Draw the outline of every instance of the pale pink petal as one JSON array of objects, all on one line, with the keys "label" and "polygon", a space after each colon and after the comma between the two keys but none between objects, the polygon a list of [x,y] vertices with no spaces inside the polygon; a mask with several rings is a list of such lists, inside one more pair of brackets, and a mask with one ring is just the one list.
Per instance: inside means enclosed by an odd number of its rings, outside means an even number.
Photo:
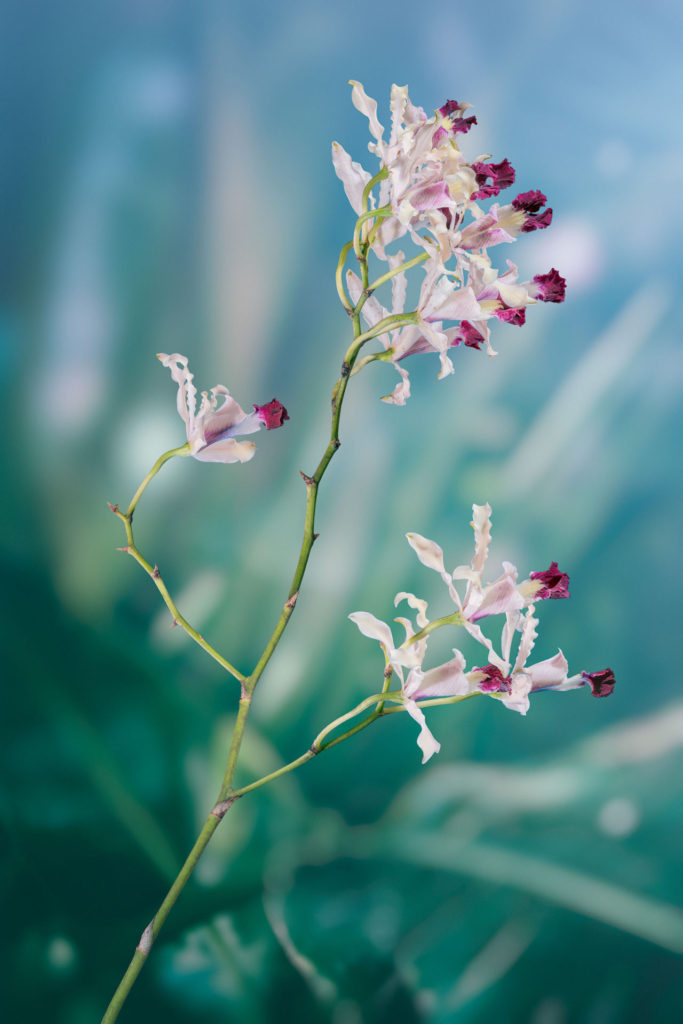
[{"label": "pale pink petal", "polygon": [[404,600],[417,612],[416,619],[417,624],[421,629],[430,624],[426,614],[428,603],[409,592],[400,592],[396,594],[394,602],[395,607]]},{"label": "pale pink petal", "polygon": [[177,353],[172,354],[158,353],[157,358],[170,370],[174,382],[178,385],[177,402],[177,409],[186,426],[187,439],[191,442],[194,438],[195,428],[194,422],[196,407],[196,389],[193,384],[193,375],[189,370],[187,357]]},{"label": "pale pink petal", "polygon": [[472,563],[472,569],[479,573],[483,570],[487,557],[491,534],[491,509],[488,503],[484,505],[473,505],[473,520],[471,524],[475,532],[475,554]]},{"label": "pale pink petal", "polygon": [[508,709],[516,711],[523,715],[527,713],[530,705],[529,698],[529,694],[531,690],[531,678],[526,671],[514,672],[511,678],[511,690],[509,694],[504,694],[496,695]]},{"label": "pale pink petal", "polygon": [[359,163],[353,161],[350,156],[338,142],[332,142],[332,159],[335,171],[343,184],[346,195],[355,213],[359,215],[362,211],[362,194],[371,176]]},{"label": "pale pink petal", "polygon": [[193,457],[201,461],[226,463],[247,462],[253,457],[256,447],[252,441],[237,441],[233,438],[227,438],[215,442],[194,452]]},{"label": "pale pink petal", "polygon": [[404,705],[408,713],[420,727],[420,731],[417,742],[423,754],[422,763],[426,763],[433,755],[439,751],[441,747],[440,743],[436,740],[427,725],[424,714],[419,708],[414,700],[406,699]]},{"label": "pale pink petal", "polygon": [[393,649],[394,643],[393,637],[390,629],[388,625],[375,617],[370,613],[359,611],[348,615],[349,619],[355,623],[361,632],[367,637],[376,640],[383,645],[388,653]]},{"label": "pale pink petal", "polygon": [[402,379],[395,387],[389,395],[383,396],[381,400],[389,404],[393,404],[399,406],[404,406],[407,400],[410,396],[410,384],[408,372],[403,368],[394,364]]},{"label": "pale pink petal", "polygon": [[445,572],[443,557],[443,551],[439,545],[432,541],[416,533],[409,533],[405,535],[410,545],[417,555],[421,563],[443,575]]},{"label": "pale pink petal", "polygon": [[372,134],[378,141],[382,140],[384,130],[377,117],[377,102],[373,99],[367,96],[361,83],[351,80],[349,84],[353,85],[352,92],[352,101],[355,107],[368,118],[370,130]]},{"label": "pale pink petal", "polygon": [[537,634],[536,630],[539,620],[534,617],[534,604],[529,605],[524,618],[518,652],[513,671],[519,671],[524,667],[534,645]]},{"label": "pale pink petal", "polygon": [[[211,444],[228,430],[238,427],[240,435],[254,432],[260,429],[264,423],[252,414],[250,419],[239,405],[222,385],[212,389],[212,398],[207,407],[202,402],[202,411],[197,418],[200,424],[204,441],[207,445]],[[220,407],[216,408],[218,395],[223,398],[223,403]]]},{"label": "pale pink petal", "polygon": [[465,659],[461,652],[454,649],[455,657],[448,662],[424,673],[418,687],[410,695],[417,698],[455,696],[468,694],[471,690],[470,684],[464,672],[465,666]]},{"label": "pale pink petal", "polygon": [[570,681],[567,679],[568,663],[560,649],[555,656],[551,658],[527,667],[525,671],[530,677],[532,683],[531,687],[532,691],[548,688],[560,690],[574,688],[583,684],[573,681],[571,686],[565,685]]}]

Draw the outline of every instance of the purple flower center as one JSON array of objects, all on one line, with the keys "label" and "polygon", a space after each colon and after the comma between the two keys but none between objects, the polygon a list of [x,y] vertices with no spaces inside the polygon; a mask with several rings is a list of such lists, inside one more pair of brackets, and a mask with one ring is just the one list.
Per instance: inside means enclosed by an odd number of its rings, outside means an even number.
[{"label": "purple flower center", "polygon": [[473,671],[485,673],[484,677],[478,684],[480,690],[485,693],[498,692],[504,692],[509,693],[511,689],[511,676],[503,676],[501,670],[490,663],[482,667],[475,667]]},{"label": "purple flower center", "polygon": [[540,572],[531,572],[530,579],[539,581],[544,585],[536,594],[534,600],[555,599],[569,598],[570,594],[568,589],[569,581],[569,575],[560,571],[557,563],[553,561],[547,570]]},{"label": "purple flower center", "polygon": [[268,403],[262,406],[254,405],[254,410],[266,427],[267,430],[275,429],[283,425],[284,421],[290,419],[285,407],[275,398]]},{"label": "purple flower center", "polygon": [[606,668],[607,669],[592,673],[582,672],[581,674],[586,683],[590,684],[592,695],[596,697],[604,697],[609,695],[613,692],[615,685],[615,677],[612,669]]}]

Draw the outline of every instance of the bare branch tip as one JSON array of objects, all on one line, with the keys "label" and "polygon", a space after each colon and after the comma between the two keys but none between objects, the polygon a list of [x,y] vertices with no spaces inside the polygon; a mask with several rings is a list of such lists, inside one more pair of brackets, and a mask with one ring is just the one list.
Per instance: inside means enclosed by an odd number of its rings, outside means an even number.
[{"label": "bare branch tip", "polygon": [[109,507],[112,512],[113,513],[117,515],[119,514],[119,508],[118,504],[113,504],[109,502],[107,502],[108,507]]},{"label": "bare branch tip", "polygon": [[155,564],[154,568],[151,575],[155,579],[159,579],[161,575],[158,566]]},{"label": "bare branch tip", "polygon": [[130,549],[128,545],[124,547],[119,547],[115,549],[118,551],[124,553],[130,553]]},{"label": "bare branch tip", "polygon": [[299,472],[301,476],[307,487],[311,486],[315,483],[314,479],[306,474],[301,470]]}]

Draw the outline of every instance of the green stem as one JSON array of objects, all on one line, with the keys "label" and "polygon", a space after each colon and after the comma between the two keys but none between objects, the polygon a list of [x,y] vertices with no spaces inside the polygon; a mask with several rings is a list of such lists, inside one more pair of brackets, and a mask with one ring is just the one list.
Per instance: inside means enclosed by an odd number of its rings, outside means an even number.
[{"label": "green stem", "polygon": [[386,167],[382,167],[380,171],[372,178],[368,182],[365,187],[362,196],[362,211],[365,212],[368,208],[369,199],[373,188],[379,183],[388,177],[388,171]]},{"label": "green stem", "polygon": [[358,218],[354,229],[353,248],[359,263],[363,263],[364,255],[362,249],[362,234],[364,226],[369,220],[376,219],[378,220],[383,219],[391,215],[392,211],[390,204],[377,209],[364,212]]},{"label": "green stem", "polygon": [[366,290],[371,293],[398,274],[419,265],[429,259],[429,253],[425,252],[395,267],[378,278],[369,285]]},{"label": "green stem", "polygon": [[[131,988],[147,958],[151,945],[224,814],[240,793],[231,789],[254,689],[274,652],[293,612],[315,538],[315,517],[318,487],[331,460],[340,446],[339,429],[342,404],[351,371],[359,350],[365,342],[384,330],[386,324],[402,318],[389,318],[363,336],[360,325],[360,308],[350,310],[353,324],[353,340],[344,358],[341,374],[332,391],[332,416],[329,442],[312,477],[302,474],[307,490],[304,530],[299,556],[288,595],[275,627],[250,677],[243,676],[209,645],[200,636],[179,613],[168,593],[157,568],[148,564],[135,546],[132,530],[132,512],[141,493],[166,459],[160,459],[138,490],[127,515],[113,509],[125,525],[128,544],[126,549],[153,579],[174,618],[196,642],[238,679],[242,685],[242,696],[218,801],[174,884],[159,911],[146,931],[105,1015],[103,1024],[111,1024],[116,1018]],[[363,289],[368,286],[367,245],[359,257]],[[182,449],[167,455],[187,453]],[[339,742],[338,738],[326,746]],[[358,730],[356,726],[348,735]],[[410,322],[411,313],[405,322]]]},{"label": "green stem", "polygon": [[[189,622],[180,612],[169,592],[157,565],[152,566],[144,557],[135,544],[132,525],[132,512],[123,513],[116,507],[112,505],[112,510],[123,523],[126,532],[127,544],[122,550],[130,555],[144,570],[152,580],[163,599],[172,616],[172,624],[180,626],[187,635],[223,668],[235,678],[241,682],[245,679],[244,675],[215,649]],[[133,508],[144,488],[140,487],[132,504]],[[157,469],[164,463],[158,460]],[[147,484],[152,475],[148,474],[146,479]]]},{"label": "green stem", "polygon": [[141,483],[134,495],[128,508],[126,515],[131,519],[136,506],[142,494],[150,482],[159,471],[164,464],[174,456],[185,456],[191,454],[189,441],[184,444],[184,445],[166,452],[159,457]]},{"label": "green stem", "polygon": [[208,817],[191,851],[168,893],[151,922],[143,932],[133,957],[102,1019],[102,1024],[113,1024],[117,1017],[136,979],[146,962],[153,943],[191,875],[196,865],[226,810],[214,809]]},{"label": "green stem", "polygon": [[439,618],[428,623],[428,625],[418,632],[405,640],[400,646],[403,648],[410,646],[418,642],[427,636],[433,631],[446,625],[463,625],[464,620],[461,612],[455,612],[450,615]]},{"label": "green stem", "polygon": [[343,246],[341,250],[335,274],[335,282],[339,298],[346,311],[351,315],[353,311],[353,305],[347,295],[344,287],[343,276],[344,268],[348,254],[353,247],[353,240]]}]

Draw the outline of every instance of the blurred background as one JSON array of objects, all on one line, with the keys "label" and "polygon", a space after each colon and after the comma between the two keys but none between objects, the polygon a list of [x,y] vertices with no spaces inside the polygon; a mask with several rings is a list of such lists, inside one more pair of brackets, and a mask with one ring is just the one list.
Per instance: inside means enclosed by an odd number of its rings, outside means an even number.
[{"label": "blurred background", "polygon": [[[442,583],[418,562],[402,536],[410,529],[439,540],[450,566],[471,558],[471,502],[491,502],[494,512],[493,567],[510,558],[524,575],[555,560],[572,575],[572,600],[540,606],[539,658],[562,647],[573,670],[613,667],[619,687],[607,702],[579,693],[538,695],[526,719],[483,699],[429,715],[442,752],[423,768],[408,716],[394,716],[234,807],[176,908],[120,1019],[131,1022],[506,1022],[608,1024],[683,1017],[680,809],[683,749],[679,656],[683,351],[676,313],[681,267],[680,11],[672,2],[452,2],[234,3],[152,0],[7,2],[1,32],[5,156],[0,166],[4,232],[0,348],[4,377],[3,626],[2,841],[4,1020],[96,1022],[217,792],[236,704],[236,685],[171,623],[150,580],[117,549],[124,535],[105,502],[126,503],[157,454],[184,441],[170,376],[153,357],[157,351],[186,353],[200,388],[223,382],[245,407],[278,396],[292,416],[283,431],[259,435],[253,463],[227,467],[175,459],[152,484],[136,515],[138,544],[161,569],[184,614],[239,667],[249,672],[266,641],[289,586],[303,525],[304,489],[297,470],[312,471],[327,440],[329,393],[350,333],[334,289],[333,268],[354,221],[329,159],[333,138],[369,167],[367,121],[351,106],[348,78],[360,79],[386,115],[390,84],[409,82],[412,100],[429,111],[449,98],[472,101],[480,125],[462,142],[466,153],[511,159],[520,191],[541,187],[556,211],[553,227],[491,254],[518,262],[524,278],[556,265],[569,281],[565,305],[533,308],[525,328],[495,327],[496,360],[471,350],[455,351],[456,375],[438,382],[436,358],[412,360],[413,397],[402,410],[379,402],[397,380],[391,368],[377,365],[353,381],[342,419],[342,447],[320,489],[318,541],[294,619],[258,690],[238,776],[243,784],[301,754],[324,724],[379,688],[380,653],[345,617],[358,608],[390,620],[394,593],[407,588],[429,600],[432,616],[451,610]],[[445,655],[456,633],[433,646]]]}]

